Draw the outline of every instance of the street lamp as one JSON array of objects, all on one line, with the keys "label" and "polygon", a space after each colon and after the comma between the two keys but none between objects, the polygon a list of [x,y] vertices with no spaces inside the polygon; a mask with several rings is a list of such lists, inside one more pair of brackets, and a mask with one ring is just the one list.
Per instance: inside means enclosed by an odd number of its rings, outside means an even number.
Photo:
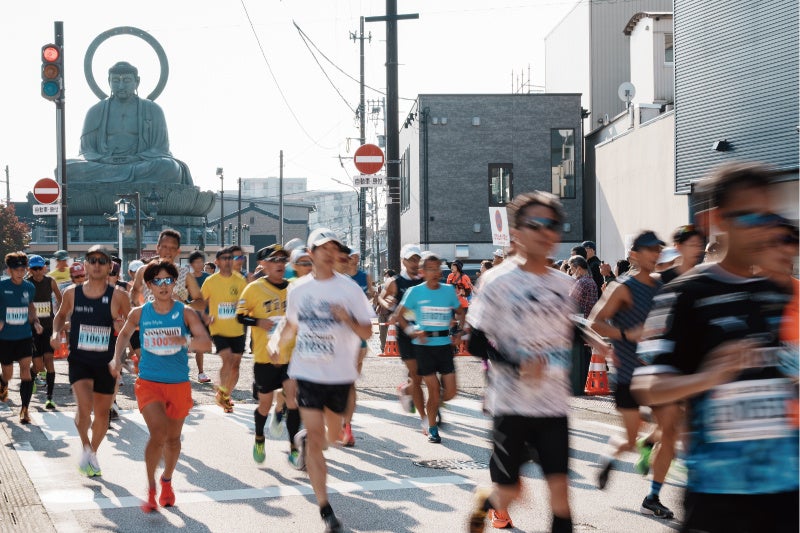
[{"label": "street lamp", "polygon": [[141,256],[142,250],[142,246],[141,213],[140,209],[141,203],[140,193],[138,191],[130,194],[118,194],[117,196],[122,199],[131,199],[134,201],[134,205],[136,212],[136,255],[135,259],[137,259]]},{"label": "street lamp", "polygon": [[123,243],[125,216],[128,212],[129,200],[122,198],[114,202],[117,207],[117,211],[116,213],[118,225],[118,249],[119,257],[124,260]]}]

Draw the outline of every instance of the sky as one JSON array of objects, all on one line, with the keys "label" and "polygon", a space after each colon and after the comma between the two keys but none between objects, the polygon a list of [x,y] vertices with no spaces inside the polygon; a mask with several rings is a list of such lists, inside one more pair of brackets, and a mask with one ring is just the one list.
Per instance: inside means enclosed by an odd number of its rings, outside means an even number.
[{"label": "sky", "polygon": [[[350,182],[356,171],[351,158],[359,143],[359,125],[355,113],[359,100],[359,44],[350,36],[359,32],[359,18],[385,14],[384,0],[139,0],[125,4],[103,0],[55,1],[8,0],[0,3],[0,62],[3,81],[0,85],[0,180],[9,166],[11,201],[23,201],[37,179],[53,176],[56,165],[56,105],[40,97],[41,46],[53,41],[55,20],[64,22],[66,157],[77,157],[85,111],[98,100],[86,82],[82,66],[88,46],[97,35],[116,26],[132,26],[146,31],[159,41],[169,59],[169,79],[163,92],[156,100],[167,117],[171,153],[189,165],[195,183],[203,190],[219,190],[216,168],[224,168],[225,190],[234,190],[236,178],[262,178],[280,175],[279,151],[284,151],[284,178],[306,177],[311,190],[345,190],[337,181]],[[398,0],[398,14],[419,13],[419,19],[398,22],[399,92],[399,125],[403,123],[418,94],[510,93],[522,80],[541,90],[544,85],[545,38],[578,0]],[[158,57],[144,41],[130,36],[116,36],[102,43],[94,56],[93,73],[99,86],[108,93],[107,69],[121,59],[137,66],[141,80],[139,95],[145,98],[157,84],[159,73]],[[385,96],[385,23],[365,23],[365,77],[367,107],[367,142],[377,143],[376,134],[383,133],[383,120],[373,120],[368,111]],[[0,185],[0,196],[5,197],[5,182]]]}]

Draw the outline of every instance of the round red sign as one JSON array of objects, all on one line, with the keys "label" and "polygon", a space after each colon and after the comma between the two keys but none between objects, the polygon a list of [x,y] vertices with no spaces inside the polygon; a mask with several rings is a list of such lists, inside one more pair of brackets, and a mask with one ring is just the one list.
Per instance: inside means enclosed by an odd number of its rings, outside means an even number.
[{"label": "round red sign", "polygon": [[34,198],[39,202],[45,204],[52,204],[60,197],[60,186],[54,179],[48,178],[42,178],[35,183],[33,190]]},{"label": "round red sign", "polygon": [[357,170],[363,174],[374,174],[378,172],[383,168],[384,162],[384,154],[379,146],[372,144],[364,144],[357,149],[354,155],[354,160]]}]

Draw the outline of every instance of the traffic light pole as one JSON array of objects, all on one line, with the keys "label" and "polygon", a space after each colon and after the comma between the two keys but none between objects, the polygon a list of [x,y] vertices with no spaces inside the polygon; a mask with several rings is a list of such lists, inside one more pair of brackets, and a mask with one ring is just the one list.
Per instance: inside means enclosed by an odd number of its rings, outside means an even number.
[{"label": "traffic light pole", "polygon": [[[57,160],[57,174],[56,178],[61,186],[61,201],[60,226],[59,249],[68,250],[68,207],[67,203],[68,189],[66,170],[65,139],[65,78],[62,69],[62,84],[60,97],[55,101],[56,107]],[[54,21],[55,43],[62,51],[62,57],[63,59],[64,40],[63,21]]]}]

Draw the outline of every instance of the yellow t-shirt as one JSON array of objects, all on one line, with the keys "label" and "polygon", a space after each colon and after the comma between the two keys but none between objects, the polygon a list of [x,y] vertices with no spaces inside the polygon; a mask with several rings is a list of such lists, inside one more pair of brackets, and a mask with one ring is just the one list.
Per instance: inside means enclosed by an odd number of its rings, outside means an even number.
[{"label": "yellow t-shirt", "polygon": [[[277,287],[264,278],[260,278],[247,285],[243,291],[236,310],[237,314],[245,315],[257,319],[269,318],[276,322],[280,317],[284,317],[286,312],[286,296],[288,288],[288,283],[282,288]],[[270,337],[270,333],[260,327],[253,326],[251,330],[253,357],[254,363],[273,363],[267,352],[267,347]],[[280,359],[276,364],[288,364],[294,346],[286,346],[281,349]]]},{"label": "yellow t-shirt", "polygon": [[59,284],[68,282],[72,281],[71,280],[70,272],[67,266],[63,272],[59,271],[57,268],[52,271],[48,272],[47,274],[54,279]]},{"label": "yellow t-shirt", "polygon": [[236,307],[242,292],[247,284],[243,277],[235,275],[225,277],[216,272],[206,279],[201,288],[202,295],[207,302],[209,313],[214,319],[209,327],[210,334],[228,337],[237,337],[245,334],[244,325],[239,323],[236,318]]}]

